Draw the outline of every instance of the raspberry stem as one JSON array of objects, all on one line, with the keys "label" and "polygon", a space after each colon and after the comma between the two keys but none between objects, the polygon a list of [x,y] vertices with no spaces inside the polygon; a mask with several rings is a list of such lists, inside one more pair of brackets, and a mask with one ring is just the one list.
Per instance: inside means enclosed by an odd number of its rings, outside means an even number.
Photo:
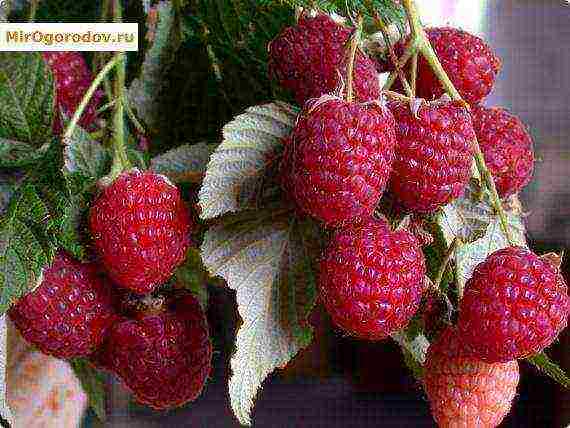
[{"label": "raspberry stem", "polygon": [[386,90],[390,89],[393,84],[398,76],[397,69],[403,69],[403,68],[413,55],[417,54],[418,48],[417,43],[413,40],[411,40],[406,47],[397,67],[396,65],[396,70],[391,72],[382,90]]},{"label": "raspberry stem", "polygon": [[[130,168],[130,164],[125,147],[124,120],[124,90],[126,77],[125,60],[125,56],[124,51],[116,54],[119,59],[117,64],[116,75],[114,83],[114,95],[115,101],[113,121],[113,129],[114,133],[113,144],[113,162],[109,177],[111,182],[125,170]],[[122,12],[120,0],[115,0],[113,4],[113,12],[114,22],[118,23],[122,22]]]},{"label": "raspberry stem", "polygon": [[357,48],[360,41],[360,35],[363,21],[361,16],[359,16],[356,28],[350,40],[350,48],[347,69],[347,82],[346,101],[352,102],[353,98],[353,91],[354,65],[356,57]]},{"label": "raspberry stem", "polygon": [[[442,66],[427,37],[420,22],[419,15],[414,0],[403,0],[402,2],[407,14],[413,39],[417,45],[419,51],[426,60],[439,80],[445,90],[453,100],[464,102],[467,107],[468,105],[462,98]],[[509,243],[514,245],[506,214],[504,210],[493,179],[491,174],[486,165],[483,154],[476,138],[472,142],[475,153],[474,156],[477,168],[486,186],[490,193],[491,201],[498,216],[504,233]]]},{"label": "raspberry stem", "polygon": [[97,75],[84,95],[79,105],[75,111],[62,137],[64,143],[68,142],[84,111],[96,90],[108,73],[119,63],[120,59],[119,55],[115,55],[101,70]]}]

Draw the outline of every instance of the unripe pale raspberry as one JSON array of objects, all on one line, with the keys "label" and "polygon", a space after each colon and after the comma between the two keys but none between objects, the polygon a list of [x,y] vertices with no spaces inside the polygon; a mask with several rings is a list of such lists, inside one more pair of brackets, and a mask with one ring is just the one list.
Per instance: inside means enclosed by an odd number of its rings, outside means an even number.
[{"label": "unripe pale raspberry", "polygon": [[[459,29],[448,27],[425,28],[425,33],[445,71],[464,100],[471,104],[479,102],[491,92],[496,78],[501,69],[501,61],[483,39]],[[430,100],[439,98],[445,91],[426,60],[420,54],[417,71],[417,85],[416,96]],[[394,44],[394,50],[398,56],[402,55],[408,42],[408,37]],[[380,70],[393,70],[393,64],[384,63],[379,65]]]},{"label": "unripe pale raspberry", "polygon": [[181,406],[196,399],[201,392],[211,370],[212,347],[209,336],[206,317],[197,300],[190,294],[172,301],[159,314],[141,315],[135,319],[126,319],[115,324],[110,330],[108,339],[105,343],[105,363],[101,365],[116,373],[133,393],[137,401],[154,409],[163,410]]},{"label": "unripe pale raspberry", "polygon": [[[54,123],[54,133],[59,134],[62,130],[62,124],[60,116],[60,109],[70,119],[79,105],[85,93],[91,84],[93,79],[92,75],[81,53],[79,52],[42,52],[42,56],[50,68],[54,76],[56,91],[56,113]],[[88,130],[93,130],[97,116],[96,111],[99,104],[103,96],[103,91],[97,90],[84,111],[80,119],[79,124],[84,128]]]},{"label": "unripe pale raspberry", "polygon": [[489,362],[503,362],[530,356],[541,351],[552,343],[560,332],[566,327],[570,308],[567,285],[556,267],[547,260],[543,260],[526,248],[512,246],[495,252],[477,266],[466,286],[460,309],[458,329],[465,344],[477,358]]},{"label": "unripe pale raspberry", "polygon": [[470,115],[467,109],[459,102],[441,100],[422,104],[416,114],[412,112],[409,103],[391,102],[390,107],[396,121],[397,148],[390,185],[395,198],[406,208],[419,213],[429,213],[450,202],[462,194],[469,181],[474,152],[473,143],[475,136]]},{"label": "unripe pale raspberry", "polygon": [[188,209],[181,197],[179,190],[163,176],[149,172],[142,172],[135,169],[123,173],[97,197],[91,209],[89,220],[94,246],[109,276],[119,285],[141,294],[150,292],[169,279],[175,270],[184,260],[190,241],[190,234],[193,226]]},{"label": "unripe pale raspberry", "polygon": [[487,108],[482,106],[474,106],[471,112],[475,131],[488,168],[493,176],[499,195],[505,197],[517,193],[530,182],[533,171],[534,163],[533,142],[524,124],[514,115],[502,108],[498,107]]},{"label": "unripe pale raspberry", "polygon": [[[312,17],[305,15],[301,16],[297,25],[285,28],[269,45],[269,69],[271,77],[275,78],[284,88],[292,91],[298,103],[302,106],[309,98],[317,98],[324,94],[332,94],[340,83],[340,75],[344,76],[347,53],[346,45],[353,30],[333,21],[329,16],[322,14]],[[375,63],[362,52],[358,52],[354,63],[354,90],[356,99],[360,101],[368,101],[378,99],[380,95],[380,88]]]},{"label": "unripe pale raspberry", "polygon": [[283,170],[288,169],[285,189],[301,210],[331,227],[370,217],[385,189],[391,169],[395,143],[394,118],[388,109],[376,102],[363,104],[347,102],[333,97],[325,96],[307,103],[299,118],[285,149]]},{"label": "unripe pale raspberry", "polygon": [[9,311],[10,317],[24,338],[44,353],[60,358],[88,357],[102,343],[104,332],[116,318],[112,305],[110,287],[99,279],[94,265],[79,263],[63,253],[58,253],[51,266],[44,270],[42,282],[37,288],[20,299]]},{"label": "unripe pale raspberry", "polygon": [[338,230],[333,234],[320,262],[319,290],[321,299],[334,323],[349,334],[364,339],[379,340],[406,326],[418,308],[425,285],[425,260],[421,249],[413,235],[406,230],[392,231],[385,220],[371,219],[360,225],[354,225]]},{"label": "unripe pale raspberry", "polygon": [[448,328],[429,348],[426,360],[423,382],[433,416],[440,428],[456,428],[471,427],[492,428],[497,427],[509,412],[516,393],[519,380],[519,370],[517,361],[489,364],[466,355],[462,347],[462,340],[452,328]]}]

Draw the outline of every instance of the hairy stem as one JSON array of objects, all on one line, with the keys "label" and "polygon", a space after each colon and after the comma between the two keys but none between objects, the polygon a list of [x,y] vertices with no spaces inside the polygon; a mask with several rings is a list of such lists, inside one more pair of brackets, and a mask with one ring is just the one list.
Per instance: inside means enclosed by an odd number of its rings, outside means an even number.
[{"label": "hairy stem", "polygon": [[[125,58],[125,54],[121,52],[116,54],[119,59],[116,70],[116,74],[114,82],[114,96],[115,102],[113,120],[113,162],[109,178],[113,180],[124,170],[130,168],[130,163],[127,154],[125,145],[124,122],[124,91],[126,75]],[[122,13],[120,0],[114,0],[113,11],[114,22],[122,22]]]},{"label": "hairy stem", "polygon": [[362,27],[362,17],[359,17],[357,25],[353,35],[350,40],[350,48],[348,60],[347,71],[347,80],[346,101],[352,102],[354,96],[353,93],[354,67],[358,45],[360,41],[360,35]]},{"label": "hairy stem", "polygon": [[[412,39],[416,41],[419,51],[426,60],[439,80],[445,90],[453,100],[462,101],[468,106],[459,93],[443,68],[428,39],[422,27],[414,0],[402,0],[402,2],[407,14],[412,34]],[[477,168],[486,186],[490,193],[492,204],[500,220],[503,231],[509,243],[514,244],[508,223],[507,217],[496,189],[492,176],[485,163],[484,157],[476,138],[472,142],[475,154],[474,155]]]},{"label": "hairy stem", "polygon": [[410,83],[411,89],[412,95],[411,93],[412,98],[416,96],[415,95],[417,88],[417,74],[418,60],[418,56],[417,51],[416,53],[412,55],[411,62],[411,79]]},{"label": "hairy stem", "polygon": [[398,77],[397,69],[403,69],[403,68],[414,54],[416,54],[418,49],[417,45],[414,40],[410,40],[404,51],[404,53],[401,58],[395,70],[391,72],[382,90],[386,90],[390,89],[393,84]]},{"label": "hairy stem", "polygon": [[96,90],[108,73],[120,62],[120,55],[115,55],[112,60],[105,65],[97,75],[84,95],[79,105],[75,111],[69,123],[66,128],[62,138],[63,138],[64,143],[69,140],[83,113]]}]

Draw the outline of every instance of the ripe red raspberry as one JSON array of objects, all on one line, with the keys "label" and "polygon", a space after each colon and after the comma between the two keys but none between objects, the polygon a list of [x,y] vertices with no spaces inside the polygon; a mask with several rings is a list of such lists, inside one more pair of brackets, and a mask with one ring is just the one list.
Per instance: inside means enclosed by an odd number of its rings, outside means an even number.
[{"label": "ripe red raspberry", "polygon": [[[346,44],[353,30],[333,21],[328,15],[320,14],[315,17],[303,15],[295,26],[285,28],[269,45],[269,68],[270,76],[276,79],[285,88],[292,91],[297,101],[301,106],[310,98],[317,98],[324,94],[332,94],[340,83],[339,74],[344,76],[347,53]],[[362,52],[358,52],[356,58],[354,66],[354,90],[356,99],[363,102],[378,99],[380,95],[380,88],[375,63]]]},{"label": "ripe red raspberry", "polygon": [[104,366],[116,373],[133,392],[137,401],[152,408],[160,410],[181,406],[197,398],[201,392],[211,369],[212,346],[209,337],[207,322],[205,315],[197,300],[192,295],[186,295],[169,303],[163,311],[156,314],[141,315],[134,319],[126,319],[113,325],[105,343],[105,360]]},{"label": "ripe red raspberry", "polygon": [[[445,27],[425,28],[426,34],[445,71],[464,100],[471,104],[479,102],[491,92],[497,75],[501,68],[501,61],[487,44],[480,38],[457,28]],[[439,98],[445,91],[426,60],[420,55],[417,71],[417,85],[416,96],[430,100]],[[394,50],[398,56],[402,55],[405,47],[408,42],[408,37],[394,44]],[[393,64],[379,64],[380,69],[387,70],[393,70]]]},{"label": "ripe red raspberry", "polygon": [[488,108],[481,106],[474,106],[471,112],[475,131],[488,168],[493,175],[498,192],[501,197],[509,196],[518,192],[531,181],[534,164],[533,142],[524,124],[514,115],[499,107]]},{"label": "ripe red raspberry", "polygon": [[566,326],[570,308],[567,285],[557,269],[547,260],[543,260],[526,248],[512,246],[495,252],[476,267],[472,277],[467,284],[461,306],[458,324],[459,331],[465,344],[477,358],[489,362],[503,362],[530,356],[549,346]]},{"label": "ripe red raspberry", "polygon": [[385,220],[371,219],[361,225],[353,225],[338,230],[333,234],[320,262],[319,290],[321,299],[335,324],[350,334],[363,339],[377,340],[385,337],[405,326],[417,310],[424,289],[425,263],[422,251],[413,235],[406,230],[392,231]]},{"label": "ripe red raspberry", "polygon": [[144,172],[134,169],[120,175],[113,183],[104,189],[92,206],[89,219],[94,245],[103,265],[112,279],[119,285],[141,294],[150,292],[170,278],[174,271],[183,261],[190,242],[191,222],[188,209],[181,197],[179,190],[163,176],[149,172]]},{"label": "ripe red raspberry", "polygon": [[291,135],[289,143],[285,145],[284,164],[282,169],[289,168],[286,174],[288,183],[284,187],[302,211],[332,227],[371,216],[384,190],[390,174],[395,144],[394,118],[388,109],[378,103],[350,103],[327,95],[306,104]]},{"label": "ripe red raspberry", "polygon": [[[93,80],[92,75],[81,53],[79,52],[42,52],[42,56],[50,68],[54,76],[56,89],[56,116],[54,122],[54,133],[59,135],[62,131],[62,123],[59,113],[62,109],[68,118],[72,117]],[[103,94],[101,90],[97,90],[84,111],[79,122],[82,127],[88,130],[93,130],[97,116],[96,110],[102,98]]]},{"label": "ripe red raspberry", "polygon": [[37,288],[20,299],[9,311],[10,317],[24,338],[44,353],[60,358],[70,358],[90,355],[102,343],[104,330],[115,320],[115,313],[112,306],[110,287],[98,278],[95,266],[78,262],[63,253],[58,253],[51,266],[45,269],[41,283]]},{"label": "ripe red raspberry", "polygon": [[396,120],[397,147],[390,187],[395,197],[405,208],[420,213],[431,212],[453,200],[462,194],[470,178],[473,155],[473,142],[475,135],[468,110],[458,102],[440,100],[421,104],[416,116],[411,110],[409,104],[394,102],[390,106]]},{"label": "ripe red raspberry", "polygon": [[497,427],[509,412],[516,393],[519,380],[519,370],[517,361],[490,364],[478,360],[466,355],[462,349],[462,341],[453,329],[448,328],[429,348],[426,360],[423,382],[433,416],[439,427],[445,428],[456,427],[481,427],[490,428]]}]

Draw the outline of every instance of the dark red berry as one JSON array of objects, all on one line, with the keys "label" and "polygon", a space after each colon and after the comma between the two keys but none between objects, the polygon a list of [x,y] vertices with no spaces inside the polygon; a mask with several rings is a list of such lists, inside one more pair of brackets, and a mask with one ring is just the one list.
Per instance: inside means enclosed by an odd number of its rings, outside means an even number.
[{"label": "dark red berry", "polygon": [[476,106],[472,110],[473,125],[488,168],[493,176],[499,195],[505,197],[517,193],[530,182],[533,171],[534,163],[533,142],[524,124],[514,115],[502,108],[498,107],[487,108],[482,106]]},{"label": "dark red berry", "polygon": [[412,234],[405,230],[392,231],[385,220],[371,219],[361,225],[353,225],[336,231],[332,236],[320,263],[319,287],[320,297],[334,323],[349,334],[364,339],[379,340],[406,326],[418,308],[424,287],[425,269],[424,257],[420,247]]},{"label": "dark red berry", "polygon": [[441,100],[422,104],[416,114],[411,109],[409,104],[396,102],[389,105],[396,120],[397,147],[390,187],[395,197],[406,209],[421,213],[429,213],[448,203],[462,194],[469,181],[473,159],[473,144],[475,136],[469,112],[461,103]]},{"label": "dark red berry", "polygon": [[212,346],[209,337],[207,321],[198,301],[189,294],[169,304],[164,311],[157,314],[142,315],[136,319],[126,319],[115,324],[110,330],[108,339],[105,343],[106,354],[104,367],[109,368],[119,376],[128,388],[132,390],[137,401],[154,409],[163,410],[183,405],[196,399],[201,392],[211,369]]},{"label": "dark red berry", "polygon": [[[91,85],[93,78],[91,73],[81,53],[79,52],[42,52],[42,56],[50,68],[54,76],[56,89],[56,117],[54,123],[54,133],[60,134],[62,130],[62,122],[59,114],[62,110],[69,119],[73,116],[85,93]],[[80,119],[79,124],[84,128],[92,131],[96,124],[97,115],[96,110],[103,96],[102,90],[97,90],[84,111]]]},{"label": "dark red berry", "polygon": [[110,287],[99,279],[94,265],[79,263],[63,253],[58,253],[50,267],[44,269],[42,281],[38,287],[18,301],[9,311],[9,316],[25,339],[45,353],[60,358],[70,358],[88,356],[102,343],[104,332],[116,318],[112,305]]},{"label": "dark red berry", "polygon": [[149,172],[142,172],[135,169],[123,173],[110,185],[106,187],[95,201],[90,212],[90,228],[94,245],[104,267],[112,279],[119,285],[141,294],[148,293],[169,279],[176,268],[183,262],[190,243],[190,234],[193,226],[188,209],[181,197],[179,190],[163,176]]},{"label": "dark red berry", "polygon": [[331,227],[370,217],[385,189],[391,169],[395,143],[394,118],[387,108],[378,103],[351,103],[335,98],[325,96],[307,103],[299,118],[288,143],[285,147],[285,158],[288,165],[284,165],[281,170],[288,169],[286,189],[301,210]]},{"label": "dark red berry", "polygon": [[483,262],[478,265],[466,286],[465,293],[461,304],[458,328],[464,343],[476,357],[488,362],[503,362],[530,356],[541,351],[552,343],[560,332],[566,327],[570,308],[567,285],[556,267],[547,260],[543,260],[526,248],[520,247],[508,247],[493,253]]},{"label": "dark red berry", "polygon": [[486,363],[465,354],[461,338],[452,328],[448,328],[429,348],[426,360],[423,382],[433,416],[439,427],[445,428],[458,427],[484,427],[492,428],[497,427],[509,412],[513,401],[515,397],[520,375],[517,361],[502,363]]},{"label": "dark red berry", "polygon": [[[317,98],[324,94],[332,94],[341,82],[340,76],[345,76],[348,53],[346,45],[353,30],[333,21],[329,16],[322,14],[312,17],[305,14],[300,17],[297,25],[285,28],[269,45],[269,69],[271,77],[275,78],[284,88],[292,91],[298,103],[302,106],[308,99]],[[378,99],[380,95],[380,89],[378,77],[374,62],[363,53],[358,51],[354,66],[354,90],[357,101],[368,101]]]}]

